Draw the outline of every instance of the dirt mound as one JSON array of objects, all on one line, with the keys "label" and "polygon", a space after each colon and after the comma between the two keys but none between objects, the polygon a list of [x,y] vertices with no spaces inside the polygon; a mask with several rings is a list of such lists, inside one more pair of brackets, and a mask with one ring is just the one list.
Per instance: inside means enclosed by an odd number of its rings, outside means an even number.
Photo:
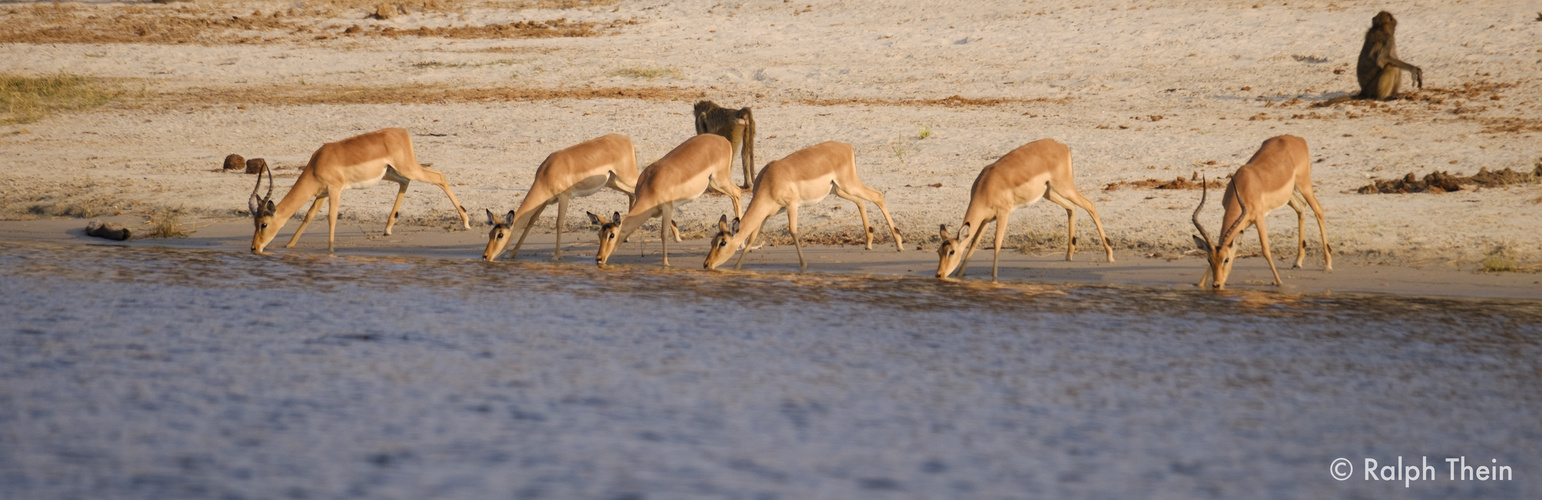
[{"label": "dirt mound", "polygon": [[1220,189],[1226,187],[1226,182],[1220,179],[1208,180],[1202,184],[1199,178],[1196,174],[1191,180],[1180,177],[1169,180],[1151,179],[1132,181],[1123,181],[1107,184],[1102,190],[1107,191],[1114,191],[1122,188],[1145,189],[1198,190],[1206,185],[1210,188]]},{"label": "dirt mound", "polygon": [[1373,179],[1372,183],[1356,190],[1361,194],[1375,194],[1379,193],[1392,194],[1429,192],[1434,194],[1461,190],[1463,185],[1474,185],[1482,187],[1497,187],[1542,181],[1542,161],[1531,173],[1517,172],[1509,168],[1494,173],[1483,167],[1478,173],[1471,176],[1454,175],[1441,171],[1432,172],[1421,178],[1410,172],[1400,179],[1387,180]]}]

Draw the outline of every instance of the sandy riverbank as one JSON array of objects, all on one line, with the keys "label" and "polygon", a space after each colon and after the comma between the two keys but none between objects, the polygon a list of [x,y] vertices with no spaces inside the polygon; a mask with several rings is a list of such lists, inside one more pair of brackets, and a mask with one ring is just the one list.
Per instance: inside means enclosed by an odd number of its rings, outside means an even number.
[{"label": "sandy riverbank", "polygon": [[[690,134],[689,105],[700,97],[756,109],[759,164],[827,139],[852,142],[864,182],[884,192],[910,247],[903,254],[846,246],[817,250],[814,272],[926,272],[937,224],[957,225],[977,170],[1022,143],[1049,136],[1072,146],[1078,186],[1097,204],[1121,261],[1110,266],[1084,245],[1078,262],[1061,262],[1055,237],[1065,232],[1059,207],[1040,205],[1019,211],[1012,220],[1013,247],[1029,242],[1034,254],[1004,254],[1004,278],[1186,284],[1197,280],[1198,259],[1166,260],[1188,250],[1195,190],[1103,189],[1118,181],[1228,174],[1267,137],[1285,132],[1305,137],[1313,148],[1315,185],[1326,211],[1339,269],[1322,276],[1319,256],[1310,253],[1306,270],[1286,273],[1287,289],[1509,296],[1534,296],[1537,274],[1476,274],[1482,260],[1500,251],[1520,267],[1542,263],[1542,186],[1532,183],[1440,194],[1362,195],[1354,191],[1371,180],[1439,170],[1470,174],[1482,168],[1530,171],[1540,159],[1542,66],[1535,6],[1505,0],[1398,9],[1400,56],[1424,68],[1426,88],[1401,101],[1311,107],[1352,91],[1354,55],[1376,2],[1292,2],[1287,5],[1201,2],[1096,2],[1078,7],[1035,1],[950,8],[907,0],[798,7],[789,3],[646,2],[440,3],[381,19],[366,18],[376,6],[327,1],[299,11],[280,3],[116,4],[6,4],[0,27],[0,72],[15,74],[75,73],[104,78],[129,91],[118,102],[92,111],[54,115],[34,123],[0,126],[0,154],[9,160],[0,205],[7,239],[84,227],[87,219],[51,219],[59,214],[114,214],[136,223],[157,210],[178,209],[200,230],[192,239],[132,244],[242,244],[250,176],[216,171],[226,153],[263,158],[277,167],[281,194],[318,144],[391,125],[411,130],[420,157],[448,175],[467,209],[505,211],[517,205],[541,157],[578,141],[612,132],[631,135],[644,165]],[[343,248],[429,256],[475,257],[485,226],[449,233],[451,208],[438,189],[414,185],[404,205],[401,232],[433,236],[363,240],[377,232],[391,201],[389,185],[347,194]],[[805,233],[822,242],[859,235],[850,204],[832,198],[801,213]],[[729,205],[711,196],[690,204],[678,219],[698,239]],[[1278,255],[1293,258],[1294,225],[1276,211],[1271,234]],[[625,198],[607,193],[576,202],[575,212],[620,210]],[[1268,269],[1255,259],[1238,265],[1245,287],[1266,279]],[[526,30],[481,39],[471,27],[520,24]],[[215,19],[199,29],[180,31],[166,19]],[[764,268],[796,261],[774,251],[759,257]],[[149,35],[102,19],[139,19]],[[588,30],[527,32],[531,23]],[[1243,236],[1243,252],[1256,251],[1256,237]],[[768,234],[784,230],[784,219],[772,218]],[[700,239],[680,245],[692,253],[705,244]],[[1093,233],[1084,214],[1077,233]],[[1379,284],[1382,274],[1406,276]]]}]

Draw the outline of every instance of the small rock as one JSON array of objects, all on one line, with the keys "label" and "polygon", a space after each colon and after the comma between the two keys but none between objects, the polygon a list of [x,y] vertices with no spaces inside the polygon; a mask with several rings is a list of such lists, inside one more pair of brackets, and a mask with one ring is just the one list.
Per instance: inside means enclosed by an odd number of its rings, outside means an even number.
[{"label": "small rock", "polygon": [[237,154],[231,154],[224,158],[224,163],[223,170],[234,170],[243,168],[247,163],[243,157]]}]

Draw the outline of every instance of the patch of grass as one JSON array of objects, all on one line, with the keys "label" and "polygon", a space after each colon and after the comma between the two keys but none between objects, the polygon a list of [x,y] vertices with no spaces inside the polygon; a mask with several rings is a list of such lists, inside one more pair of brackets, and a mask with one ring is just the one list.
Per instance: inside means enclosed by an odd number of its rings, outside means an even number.
[{"label": "patch of grass", "polygon": [[62,200],[55,202],[45,202],[32,205],[26,210],[29,214],[42,216],[61,217],[92,218],[105,215],[115,215],[119,213],[107,199],[93,198],[69,200]]},{"label": "patch of grass", "polygon": [[928,138],[933,134],[929,126],[921,126],[918,131],[917,138],[921,140],[924,140]]},{"label": "patch of grass", "polygon": [[683,78],[683,74],[678,68],[672,67],[663,68],[649,67],[626,67],[613,70],[607,73],[607,76],[645,79],[652,80],[660,78],[665,78],[678,79]]},{"label": "patch of grass", "polygon": [[513,65],[519,62],[512,59],[500,59],[492,61],[479,63],[430,61],[414,63],[410,65],[415,68],[422,69],[451,68],[478,68],[488,66]]},{"label": "patch of grass", "polygon": [[1521,265],[1514,258],[1510,256],[1508,249],[1502,246],[1499,246],[1489,253],[1487,257],[1480,263],[1481,271],[1488,273],[1511,272],[1534,273],[1542,270],[1542,266],[1532,265]]},{"label": "patch of grass", "polygon": [[12,74],[0,74],[0,124],[23,124],[36,122],[55,112],[89,110],[105,105],[122,93],[98,79],[85,76],[60,73],[53,75],[35,77]]},{"label": "patch of grass", "polygon": [[903,138],[888,142],[887,146],[890,150],[902,164],[906,162],[906,157],[914,154],[917,150],[910,141]]},{"label": "patch of grass", "polygon": [[148,238],[184,238],[192,234],[193,230],[187,228],[180,222],[180,209],[166,209],[155,213],[146,221],[147,229],[143,237]]}]

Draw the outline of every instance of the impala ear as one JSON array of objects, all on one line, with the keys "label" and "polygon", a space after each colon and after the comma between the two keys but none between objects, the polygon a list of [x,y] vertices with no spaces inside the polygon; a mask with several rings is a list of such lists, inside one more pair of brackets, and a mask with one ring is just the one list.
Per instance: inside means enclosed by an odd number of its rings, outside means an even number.
[{"label": "impala ear", "polygon": [[1210,252],[1215,249],[1211,248],[1207,242],[1198,236],[1191,235],[1193,241],[1198,249],[1206,252]]},{"label": "impala ear", "polygon": [[488,225],[497,225],[498,222],[496,217],[493,212],[489,209],[485,209]]},{"label": "impala ear", "polygon": [[512,226],[515,219],[516,213],[514,210],[511,210],[505,214],[505,220],[507,225]]},{"label": "impala ear", "polygon": [[947,230],[945,224],[940,224],[939,227],[940,233],[940,237],[944,240],[948,240],[951,236]]},{"label": "impala ear", "polygon": [[614,211],[613,214],[612,222],[610,222],[614,224],[618,224],[620,223],[622,218],[618,211]]},{"label": "impala ear", "polygon": [[969,223],[966,223],[961,226],[959,234],[958,239],[962,241],[970,237],[971,233],[971,227]]},{"label": "impala ear", "polygon": [[605,222],[597,215],[591,212],[586,212],[587,215],[592,224],[599,226],[603,226]]},{"label": "impala ear", "polygon": [[261,204],[261,200],[257,194],[253,193],[249,199],[249,211],[254,217],[259,215],[258,211],[259,212]]},{"label": "impala ear", "polygon": [[731,234],[735,235],[740,231],[740,227],[741,219],[737,217],[732,220],[730,227],[731,229]]},{"label": "impala ear", "polygon": [[728,226],[728,222],[726,214],[721,216],[718,222],[718,227],[720,232],[726,234],[730,233],[730,229]]},{"label": "impala ear", "polygon": [[276,211],[276,207],[274,203],[270,200],[264,200],[264,206],[262,210],[264,215],[273,215]]}]

